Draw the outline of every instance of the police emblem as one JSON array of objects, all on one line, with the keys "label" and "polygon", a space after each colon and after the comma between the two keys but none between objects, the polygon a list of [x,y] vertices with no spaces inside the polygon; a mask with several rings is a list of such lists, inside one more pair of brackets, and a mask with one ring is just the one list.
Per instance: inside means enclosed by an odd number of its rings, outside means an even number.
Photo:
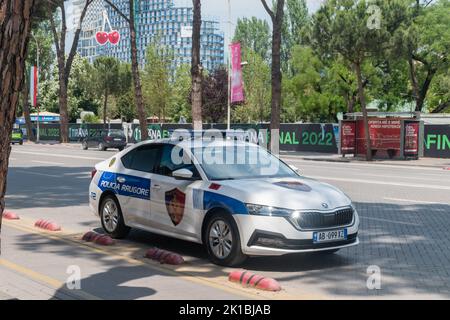
[{"label": "police emblem", "polygon": [[175,226],[179,225],[182,221],[184,214],[185,204],[186,200],[186,196],[183,192],[176,188],[165,193],[165,199],[167,211],[170,218],[174,225]]}]

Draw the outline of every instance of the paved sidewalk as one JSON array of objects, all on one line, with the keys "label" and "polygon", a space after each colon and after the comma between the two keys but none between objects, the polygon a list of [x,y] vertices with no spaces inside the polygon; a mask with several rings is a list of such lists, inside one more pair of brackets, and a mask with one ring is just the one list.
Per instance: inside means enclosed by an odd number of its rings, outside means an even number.
[{"label": "paved sidewalk", "polygon": [[[317,153],[307,152],[281,152],[281,157],[291,157],[300,158],[301,160],[316,161],[329,162],[352,163],[367,163],[364,158],[358,157],[354,157],[350,156],[344,157],[342,155],[334,154]],[[390,159],[382,160],[373,160],[370,164],[389,165],[410,166],[427,167],[442,168],[450,170],[450,159],[426,158],[422,158],[418,160],[388,160]]]}]

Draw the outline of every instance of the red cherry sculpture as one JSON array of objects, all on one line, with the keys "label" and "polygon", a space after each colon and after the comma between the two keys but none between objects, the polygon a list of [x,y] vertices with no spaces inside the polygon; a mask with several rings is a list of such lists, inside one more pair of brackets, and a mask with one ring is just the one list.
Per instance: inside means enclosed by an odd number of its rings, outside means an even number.
[{"label": "red cherry sculpture", "polygon": [[106,43],[108,40],[108,33],[103,31],[100,31],[96,33],[96,39],[99,44],[102,45],[106,44]]},{"label": "red cherry sculpture", "polygon": [[116,45],[120,40],[120,36],[119,32],[115,31],[111,31],[108,35],[109,40],[111,44]]}]

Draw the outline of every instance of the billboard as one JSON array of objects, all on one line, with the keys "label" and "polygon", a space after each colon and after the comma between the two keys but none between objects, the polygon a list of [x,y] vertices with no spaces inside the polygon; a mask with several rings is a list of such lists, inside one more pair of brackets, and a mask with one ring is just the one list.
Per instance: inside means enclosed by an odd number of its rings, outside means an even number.
[{"label": "billboard", "polygon": [[424,144],[424,153],[425,157],[442,158],[450,158],[450,125],[425,125]]}]

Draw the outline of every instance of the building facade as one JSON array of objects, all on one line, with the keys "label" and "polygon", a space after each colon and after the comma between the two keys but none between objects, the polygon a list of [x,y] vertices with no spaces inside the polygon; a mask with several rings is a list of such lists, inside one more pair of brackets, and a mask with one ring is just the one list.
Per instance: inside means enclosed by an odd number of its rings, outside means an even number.
[{"label": "building facade", "polygon": [[[153,42],[166,52],[174,56],[172,67],[174,71],[180,64],[191,64],[193,8],[188,6],[177,6],[173,0],[136,0],[134,9],[137,38],[138,57],[142,67],[145,63],[145,54],[147,46]],[[78,53],[92,61],[98,56],[111,56],[126,62],[131,62],[130,39],[130,34],[128,25],[124,19],[109,6],[101,0],[96,0],[91,5],[83,23],[82,32],[79,42]],[[219,30],[219,22],[212,20],[203,20],[201,34],[201,58],[203,67],[211,72],[224,64],[224,35]],[[109,32],[109,24],[104,19],[102,13],[105,9],[112,28],[120,33],[121,39],[117,45],[107,44],[102,46],[97,43],[95,37],[96,32],[103,30]],[[129,16],[129,0],[113,0],[114,5],[126,15]]]}]

